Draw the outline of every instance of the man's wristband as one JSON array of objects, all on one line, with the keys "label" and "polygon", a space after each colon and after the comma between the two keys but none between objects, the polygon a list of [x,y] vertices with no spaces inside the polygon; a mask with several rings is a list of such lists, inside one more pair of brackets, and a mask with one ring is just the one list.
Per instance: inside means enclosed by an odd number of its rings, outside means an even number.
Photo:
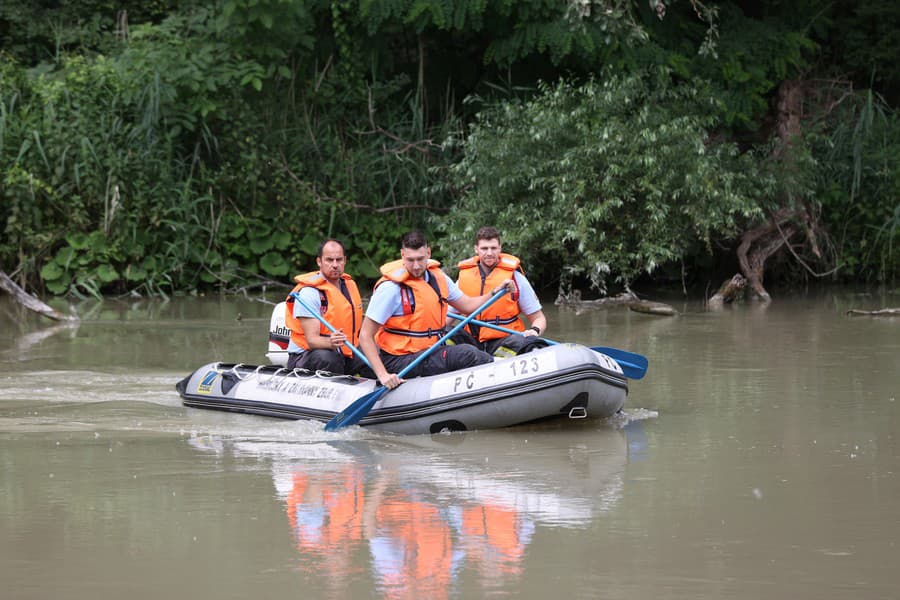
[{"label": "man's wristband", "polygon": [[538,334],[536,335],[541,335],[541,330],[538,326],[534,325],[532,325],[529,329],[533,330]]}]

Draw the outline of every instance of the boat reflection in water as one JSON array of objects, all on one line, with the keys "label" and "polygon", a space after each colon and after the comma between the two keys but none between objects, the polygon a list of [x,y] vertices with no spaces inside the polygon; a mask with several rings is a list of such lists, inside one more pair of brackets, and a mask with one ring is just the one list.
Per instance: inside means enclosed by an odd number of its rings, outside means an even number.
[{"label": "boat reflection in water", "polygon": [[582,430],[519,429],[426,436],[388,437],[295,444],[237,440],[233,446],[238,453],[271,458],[276,493],[283,499],[294,542],[301,557],[300,568],[312,578],[325,577],[328,593],[343,597],[356,580],[373,578],[380,594],[390,598],[445,598],[453,593],[461,573],[466,573],[467,586],[475,579],[484,591],[502,589],[522,575],[524,558],[537,526],[583,528],[617,502],[621,495],[628,448],[622,430],[596,427]]}]

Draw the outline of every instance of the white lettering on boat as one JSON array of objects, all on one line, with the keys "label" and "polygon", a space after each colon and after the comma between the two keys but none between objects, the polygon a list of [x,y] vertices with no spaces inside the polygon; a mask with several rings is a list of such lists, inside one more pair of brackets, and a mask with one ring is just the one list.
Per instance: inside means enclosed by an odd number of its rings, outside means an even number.
[{"label": "white lettering on boat", "polygon": [[543,353],[529,353],[495,362],[494,366],[496,371],[495,384],[502,384],[546,374],[557,370],[556,354],[551,352]]},{"label": "white lettering on boat", "polygon": [[530,353],[520,356],[499,360],[489,365],[484,365],[470,369],[457,371],[433,381],[430,388],[430,398],[436,398],[470,392],[524,380],[555,371],[557,367],[556,357],[554,353],[544,353],[534,354]]},{"label": "white lettering on boat", "polygon": [[337,387],[316,384],[309,381],[302,381],[291,378],[272,377],[263,381],[258,381],[258,387],[276,392],[310,398],[329,400],[333,400],[337,399],[339,395],[339,391]]}]

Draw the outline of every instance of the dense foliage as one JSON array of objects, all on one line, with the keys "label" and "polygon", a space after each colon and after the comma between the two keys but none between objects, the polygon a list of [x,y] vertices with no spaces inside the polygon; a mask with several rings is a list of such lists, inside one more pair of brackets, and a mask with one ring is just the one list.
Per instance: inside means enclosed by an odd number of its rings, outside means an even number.
[{"label": "dense foliage", "polygon": [[[31,288],[58,294],[140,293],[162,294],[288,282],[291,275],[312,268],[316,244],[325,236],[341,236],[350,246],[350,272],[363,279],[375,278],[378,265],[395,255],[399,233],[420,226],[436,236],[440,257],[451,263],[466,253],[472,229],[488,222],[503,228],[507,241],[544,283],[582,278],[598,286],[656,276],[672,265],[696,267],[733,252],[739,236],[787,203],[803,204],[821,227],[830,252],[818,255],[818,268],[844,278],[894,281],[900,269],[896,53],[897,7],[886,1],[731,2],[683,0],[213,0],[135,2],[101,0],[6,0],[0,11],[0,267]],[[804,82],[804,120],[792,140],[779,139],[778,93],[785,81]],[[803,277],[785,262],[777,266],[786,278]]]},{"label": "dense foliage", "polygon": [[821,135],[811,136],[814,141],[814,154],[821,157],[821,168],[816,171],[820,178],[817,188],[828,230],[836,247],[836,259],[844,270],[870,280],[894,282],[900,265],[900,175],[900,115],[871,92],[850,98],[841,108],[836,124]]},{"label": "dense foliage", "polygon": [[576,86],[566,83],[542,87],[542,94],[523,104],[506,103],[481,115],[465,141],[465,157],[452,168],[452,180],[470,188],[448,222],[449,240],[461,254],[470,248],[476,229],[487,222],[506,232],[507,246],[514,247],[533,273],[545,279],[559,276],[565,289],[574,278],[589,278],[593,285],[605,291],[608,276],[627,284],[639,275],[691,253],[709,251],[712,238],[735,234],[740,221],[760,216],[759,199],[773,186],[748,155],[741,156],[733,144],[706,145],[706,131],[716,125],[717,103],[704,86],[673,85],[667,70],[626,76],[604,73],[601,79]]}]

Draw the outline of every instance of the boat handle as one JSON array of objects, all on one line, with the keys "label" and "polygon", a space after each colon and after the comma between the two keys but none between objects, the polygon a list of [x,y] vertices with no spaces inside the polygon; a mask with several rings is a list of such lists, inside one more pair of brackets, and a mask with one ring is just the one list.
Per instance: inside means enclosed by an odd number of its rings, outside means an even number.
[{"label": "boat handle", "polygon": [[587,417],[587,412],[585,407],[581,406],[577,406],[570,409],[568,416],[571,419],[582,419]]}]

